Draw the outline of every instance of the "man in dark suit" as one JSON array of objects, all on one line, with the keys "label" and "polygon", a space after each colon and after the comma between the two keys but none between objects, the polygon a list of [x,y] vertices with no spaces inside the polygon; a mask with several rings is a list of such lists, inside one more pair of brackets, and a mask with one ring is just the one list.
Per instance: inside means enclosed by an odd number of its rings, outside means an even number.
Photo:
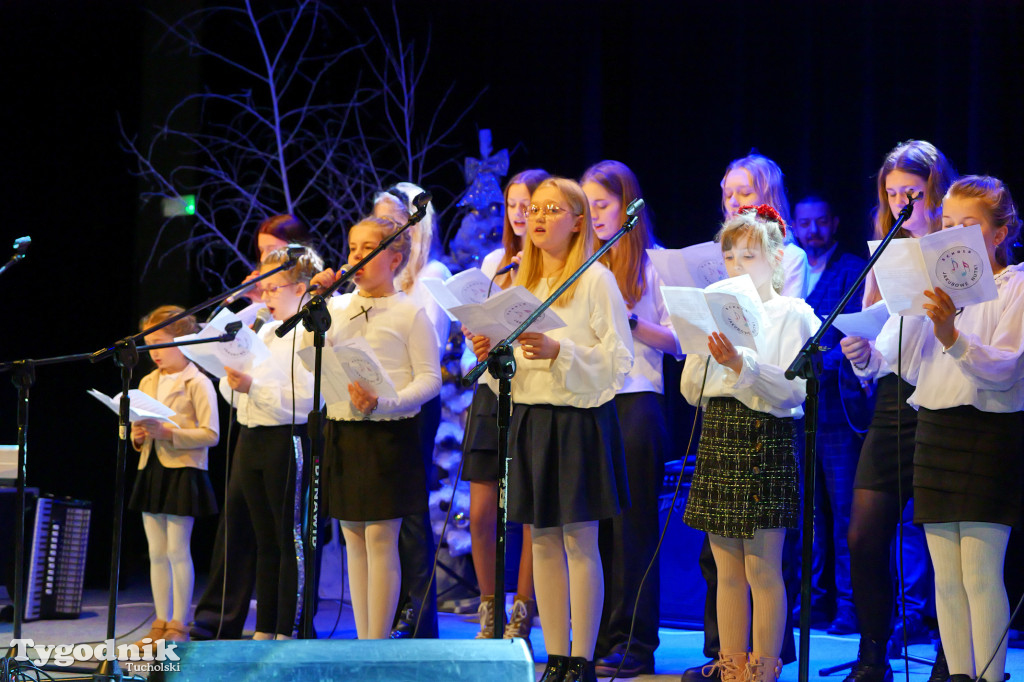
[{"label": "man in dark suit", "polygon": [[[823,353],[823,372],[820,378],[819,407],[816,446],[817,467],[814,554],[814,578],[818,597],[835,587],[835,616],[828,628],[829,634],[850,634],[858,631],[850,580],[850,555],[847,540],[854,479],[861,442],[850,421],[851,413],[863,407],[855,404],[858,397],[858,383],[840,349],[841,332],[834,327],[826,332],[821,345],[829,349]],[[794,234],[807,254],[809,264],[806,301],[819,317],[828,315],[852,286],[866,263],[862,258],[844,251],[835,239],[840,224],[826,199],[811,195],[801,199],[794,207]],[[863,287],[860,287],[843,312],[847,313],[860,311]],[[831,604],[811,603],[812,613],[831,612]],[[834,585],[824,584],[834,575]]]}]

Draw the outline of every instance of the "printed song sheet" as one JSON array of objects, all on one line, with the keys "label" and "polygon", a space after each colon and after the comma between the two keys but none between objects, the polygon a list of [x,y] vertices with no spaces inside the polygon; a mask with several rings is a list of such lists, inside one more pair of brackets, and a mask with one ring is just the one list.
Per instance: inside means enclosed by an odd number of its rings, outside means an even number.
[{"label": "printed song sheet", "polygon": [[681,287],[695,287],[701,289],[729,277],[725,268],[720,245],[712,241],[694,245],[681,249],[648,249],[646,253],[666,286]]},{"label": "printed song sheet", "polygon": [[[178,425],[170,418],[175,414],[172,409],[138,389],[131,389],[128,394],[130,403],[129,421],[134,422],[145,420],[154,420],[176,426]],[[116,414],[120,414],[120,404],[121,392],[111,398],[94,389],[90,389],[88,393],[105,405]]]},{"label": "printed song sheet", "polygon": [[766,319],[762,301],[749,275],[722,280],[705,288],[662,286],[661,291],[683,353],[708,354],[707,336],[716,331],[722,333],[735,345],[758,350],[762,348]]},{"label": "printed song sheet", "polygon": [[[958,308],[995,299],[998,293],[979,225],[951,227],[918,239],[893,239],[874,266],[873,271],[881,293],[890,313],[907,316],[925,315],[923,304],[930,302],[922,293],[927,289],[941,289],[947,293]],[[869,241],[869,249],[873,254],[881,241]]]}]

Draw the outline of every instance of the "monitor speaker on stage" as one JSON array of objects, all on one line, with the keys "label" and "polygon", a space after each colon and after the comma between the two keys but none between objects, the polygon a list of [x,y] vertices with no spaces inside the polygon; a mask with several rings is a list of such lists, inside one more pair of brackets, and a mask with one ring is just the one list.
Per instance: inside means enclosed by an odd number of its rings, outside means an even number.
[{"label": "monitor speaker on stage", "polygon": [[421,680],[433,682],[452,682],[486,680],[506,680],[512,682],[535,682],[535,665],[523,640],[366,640],[208,641],[178,644],[173,652],[180,661],[121,663],[125,674],[137,667],[140,672],[150,670],[149,681],[204,682],[211,680],[249,680],[272,679],[276,682],[319,680],[347,680],[365,682],[407,680]]},{"label": "monitor speaker on stage", "polygon": [[[706,587],[700,572],[698,561],[705,534],[686,525],[682,519],[689,491],[689,479],[692,474],[692,457],[684,471],[679,461],[666,463],[664,482],[659,503],[659,527],[663,527],[666,519],[671,512],[672,518],[660,551],[659,560],[661,591],[660,608],[662,625],[692,629],[703,629]],[[672,499],[680,475],[685,477],[673,507]]]}]

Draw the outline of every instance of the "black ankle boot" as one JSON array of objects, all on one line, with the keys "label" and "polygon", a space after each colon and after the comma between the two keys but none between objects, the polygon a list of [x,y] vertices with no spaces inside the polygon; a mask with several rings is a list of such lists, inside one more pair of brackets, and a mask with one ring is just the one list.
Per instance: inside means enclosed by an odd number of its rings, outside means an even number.
[{"label": "black ankle boot", "polygon": [[946,658],[945,657],[943,648],[940,644],[936,651],[936,656],[927,682],[946,682],[950,679],[950,675]]},{"label": "black ankle boot", "polygon": [[561,682],[597,682],[595,666],[594,661],[581,657],[571,657],[569,660],[569,666]]},{"label": "black ankle boot", "polygon": [[953,674],[949,676],[950,682],[974,682],[972,676],[965,674]]},{"label": "black ankle boot", "polygon": [[843,682],[892,682],[893,678],[892,670],[888,662],[886,642],[872,640],[862,637],[859,646],[858,659],[847,678]]},{"label": "black ankle boot", "polygon": [[569,668],[570,658],[566,656],[554,655],[549,655],[547,665],[539,682],[562,682]]}]

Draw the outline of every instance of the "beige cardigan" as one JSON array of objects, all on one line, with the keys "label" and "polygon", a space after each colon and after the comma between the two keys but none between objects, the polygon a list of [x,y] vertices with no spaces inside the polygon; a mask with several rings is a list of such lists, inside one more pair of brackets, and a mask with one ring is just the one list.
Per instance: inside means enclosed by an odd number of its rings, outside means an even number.
[{"label": "beige cardigan", "polygon": [[[204,470],[208,470],[208,448],[217,444],[219,440],[219,422],[216,393],[211,380],[190,362],[181,373],[164,403],[175,412],[171,419],[180,427],[172,431],[172,440],[154,440],[147,437],[139,449],[141,453],[138,469],[144,469],[154,448],[161,464],[167,468],[193,467]],[[156,398],[160,372],[158,368],[141,379],[139,389],[150,396]]]}]

